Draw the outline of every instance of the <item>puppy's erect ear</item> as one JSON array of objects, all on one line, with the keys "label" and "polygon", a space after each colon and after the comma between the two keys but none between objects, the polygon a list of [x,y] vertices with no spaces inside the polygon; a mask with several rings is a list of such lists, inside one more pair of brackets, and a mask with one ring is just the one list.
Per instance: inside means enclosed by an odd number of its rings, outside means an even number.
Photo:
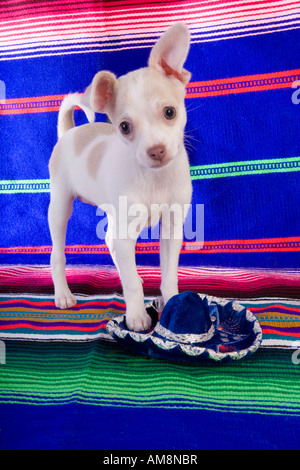
[{"label": "puppy's erect ear", "polygon": [[117,83],[117,79],[115,75],[110,72],[106,71],[101,71],[95,75],[91,84],[85,91],[85,92],[81,99],[81,103],[87,107],[89,107],[95,112],[103,113],[107,113],[110,109],[115,95]]},{"label": "puppy's erect ear", "polygon": [[187,26],[183,23],[179,22],[170,27],[156,43],[151,52],[148,63],[149,67],[152,67],[168,76],[173,76],[186,85],[189,81],[192,75],[182,67],[186,59],[189,50],[190,40],[190,34]]}]

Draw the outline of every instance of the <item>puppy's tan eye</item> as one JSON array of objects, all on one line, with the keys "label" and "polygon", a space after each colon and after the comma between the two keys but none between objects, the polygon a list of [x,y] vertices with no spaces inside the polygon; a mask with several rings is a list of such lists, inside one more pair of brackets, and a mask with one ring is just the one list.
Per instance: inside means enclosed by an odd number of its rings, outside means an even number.
[{"label": "puppy's tan eye", "polygon": [[129,122],[125,121],[123,121],[119,126],[119,128],[122,134],[127,135],[129,135],[131,132],[131,124]]},{"label": "puppy's tan eye", "polygon": [[164,117],[169,120],[170,120],[174,119],[176,115],[176,111],[174,107],[165,107],[163,111]]}]

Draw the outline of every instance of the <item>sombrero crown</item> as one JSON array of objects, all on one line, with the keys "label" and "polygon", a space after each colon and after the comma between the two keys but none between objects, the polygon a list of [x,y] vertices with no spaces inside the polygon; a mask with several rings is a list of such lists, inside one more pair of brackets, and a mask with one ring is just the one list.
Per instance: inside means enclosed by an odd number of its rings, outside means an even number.
[{"label": "sombrero crown", "polygon": [[158,335],[163,338],[180,343],[200,343],[205,342],[212,338],[215,330],[213,325],[211,316],[207,307],[202,301],[198,294],[191,292],[185,292],[177,296],[172,297],[163,309],[160,320],[154,329],[154,335]]}]

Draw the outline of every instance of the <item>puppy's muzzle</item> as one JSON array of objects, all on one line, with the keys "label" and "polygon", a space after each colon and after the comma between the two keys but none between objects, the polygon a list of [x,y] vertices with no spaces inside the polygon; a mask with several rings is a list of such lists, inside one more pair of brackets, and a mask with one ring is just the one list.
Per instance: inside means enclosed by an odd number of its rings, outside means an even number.
[{"label": "puppy's muzzle", "polygon": [[158,145],[148,149],[147,153],[148,155],[153,161],[161,163],[164,159],[166,155],[166,149],[164,145]]},{"label": "puppy's muzzle", "polygon": [[166,165],[170,162],[170,157],[168,157],[167,152],[165,145],[161,144],[161,145],[154,146],[150,148],[147,150],[147,154],[150,158],[152,162],[151,167],[154,168],[158,168],[162,167]]}]

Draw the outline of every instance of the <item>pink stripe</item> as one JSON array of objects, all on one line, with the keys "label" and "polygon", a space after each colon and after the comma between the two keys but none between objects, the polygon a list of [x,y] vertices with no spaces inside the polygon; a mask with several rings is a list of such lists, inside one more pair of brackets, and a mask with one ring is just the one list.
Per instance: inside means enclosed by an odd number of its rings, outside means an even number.
[{"label": "pink stripe", "polygon": [[[133,13],[126,18],[127,23],[124,29],[128,29],[128,24],[133,25],[141,25],[142,23],[152,25],[153,22],[159,22],[161,17],[168,18],[171,22],[171,18],[175,15],[179,16],[183,14],[182,19],[191,25],[195,24],[195,20],[200,19],[200,23],[207,23],[234,19],[238,20],[241,18],[245,19],[250,16],[253,17],[259,16],[268,19],[268,15],[278,14],[279,18],[281,13],[286,13],[300,5],[300,2],[285,4],[284,8],[279,8],[261,12],[261,8],[248,9],[244,10],[234,10],[224,13],[221,12],[205,14],[208,10],[199,11],[199,7],[192,7],[187,11],[181,7],[177,9],[179,11],[169,12],[166,10],[155,10],[156,15],[149,16],[149,11],[146,10],[144,15],[139,16]],[[86,18],[81,17],[76,19],[69,14],[65,15],[57,15],[59,20],[49,18],[41,19],[37,18],[30,20],[30,27],[26,24],[21,24],[16,21],[10,20],[10,32],[28,29],[24,34],[30,34],[32,24],[36,23],[40,24],[41,29],[46,26],[50,27],[55,26],[59,23],[63,22],[65,26],[76,24],[81,24],[88,29],[89,25],[84,26],[86,21],[97,21],[97,19],[105,21],[105,28],[120,25],[118,21],[122,20],[122,13],[117,15],[112,13],[107,14],[88,12],[82,15],[90,15]],[[185,16],[188,14],[192,15],[191,21]],[[136,13],[144,11],[144,9],[136,10]],[[3,34],[4,37],[12,34]],[[133,22],[134,18],[138,20]],[[71,16],[72,20],[68,20]],[[71,30],[75,28],[68,28]]]},{"label": "pink stripe", "polygon": [[[191,26],[197,18],[199,18],[208,23],[214,21],[217,19],[238,19],[250,16],[254,17],[260,15],[272,15],[276,13],[285,13],[295,8],[300,5],[300,2],[291,2],[285,5],[280,5],[271,11],[263,11],[261,14],[261,11],[266,9],[261,7],[243,10],[233,9],[225,13],[221,11],[205,15],[205,13],[214,10],[208,9],[199,10],[199,6],[189,6],[188,10],[183,6],[179,4],[176,8],[179,12],[169,13],[164,8],[156,9],[155,11],[158,15],[149,17],[149,9],[142,8],[133,10],[132,14],[127,18],[130,25],[135,24],[140,25],[143,21],[149,24],[156,22],[158,22],[152,19],[164,17],[171,19],[172,16],[181,14],[180,12],[187,14],[188,13],[192,14],[199,11],[199,15],[193,15],[193,21],[190,21]],[[80,23],[84,25],[84,21],[88,20],[97,20],[97,18],[102,19],[111,24],[119,25],[118,20],[112,20],[113,16],[120,16],[121,19],[122,12],[117,15],[112,12],[99,13],[87,12],[82,15],[89,15],[89,17],[84,19],[75,20],[68,22],[68,18],[73,15],[68,14],[58,16],[60,22],[63,21],[66,26],[69,24]],[[11,26],[16,25],[15,29],[10,27],[10,31],[15,31],[24,30],[27,26],[11,20]],[[58,24],[54,20],[50,22],[48,19],[44,19],[41,28],[45,25],[49,26]],[[41,19],[37,18],[30,21],[30,27],[34,22],[41,23]],[[138,17],[133,11],[138,12],[145,12],[145,15]],[[24,34],[28,34],[32,28],[28,28]],[[133,23],[133,18],[138,18],[137,22]],[[271,4],[267,9],[274,8]],[[240,13],[242,14],[239,16],[234,16]],[[248,12],[252,12],[249,14],[245,14]],[[75,28],[68,28],[71,30]],[[58,29],[57,31],[63,31]]]},{"label": "pink stripe", "polygon": [[[137,7],[126,9],[122,8],[103,11],[103,9],[96,8],[92,9],[80,8],[75,11],[79,14],[82,19],[86,15],[91,19],[102,18],[106,21],[114,17],[122,17],[126,12],[127,18],[136,17],[142,13],[145,17],[149,18],[149,13],[153,12],[160,16],[161,12],[168,12],[172,13],[175,11],[189,13],[187,12],[200,11],[203,13],[213,11],[208,8],[199,9],[199,4],[194,5],[178,4],[172,5],[174,4],[167,4],[159,7],[139,4]],[[49,7],[45,11],[47,17],[56,17],[60,20],[64,19],[65,20],[70,17],[74,18],[74,14],[70,13],[69,7],[64,13],[59,13],[59,10],[53,9],[51,13]],[[43,19],[36,15],[30,18],[30,23],[43,21],[48,22],[47,18]],[[5,19],[10,23],[20,24],[19,22],[11,20],[7,20],[7,16]],[[20,19],[24,19],[23,13]]]},{"label": "pink stripe", "polygon": [[[78,27],[80,24],[80,30],[86,33],[113,35],[120,32],[127,33],[131,33],[148,29],[148,34],[155,34],[152,29],[154,24],[159,29],[164,29],[172,23],[172,15],[166,14],[160,14],[156,17],[151,17],[151,21],[147,16],[143,17],[139,17],[137,21],[132,20],[136,17],[128,18],[128,24],[123,25],[116,20],[110,22],[105,25],[90,25],[86,23],[88,19],[76,20],[69,22],[64,22],[64,28],[58,26],[57,22],[46,22],[36,27],[42,32],[48,33],[41,38],[38,31],[34,31],[34,28],[22,24],[15,27],[11,26],[8,33],[1,33],[1,42],[7,42],[9,39],[11,44],[23,38],[44,40],[51,38],[58,34],[64,36],[78,32]],[[185,21],[188,26],[193,27],[197,20],[203,19],[203,15],[193,15],[193,19]],[[253,14],[248,15],[247,14],[238,17],[234,16],[228,16],[221,20],[239,20],[241,17],[245,19],[249,16],[253,17]],[[205,24],[214,23],[218,20],[215,18],[205,18]],[[180,17],[175,20],[184,20],[184,15],[173,14]],[[52,29],[50,31],[44,31],[45,26]],[[196,25],[200,25],[204,21],[199,21]],[[97,17],[89,20],[96,21]],[[277,12],[270,12],[271,16]],[[280,21],[281,15],[276,18]],[[166,21],[161,20],[165,17]],[[130,23],[130,29],[127,28]]]},{"label": "pink stripe", "polygon": [[[106,15],[111,8],[119,8],[125,10],[131,10],[133,7],[138,8],[142,5],[139,0],[133,0],[130,2],[107,2],[96,5],[91,2],[85,2],[81,1],[74,4],[71,3],[66,5],[66,2],[55,2],[35,3],[33,7],[31,4],[26,5],[28,11],[24,11],[24,6],[14,6],[1,10],[0,17],[7,19],[8,14],[21,17],[21,18],[45,14],[51,12],[64,12],[89,10],[94,11],[103,11]],[[190,2],[162,2],[159,0],[152,0],[151,5],[159,4],[163,8],[166,6],[179,7],[188,7]],[[7,7],[7,2],[0,2],[0,7],[2,3]],[[222,1],[215,3],[222,3]],[[143,3],[147,5],[147,2]]]},{"label": "pink stripe", "polygon": [[[190,290],[223,297],[250,297],[268,296],[296,298],[300,297],[300,274],[281,272],[215,269],[179,268],[179,291]],[[0,293],[43,293],[53,295],[53,286],[50,267],[29,267],[9,266],[0,268]],[[118,273],[115,268],[101,266],[92,268],[82,267],[67,267],[67,277],[71,290],[75,292],[90,295],[102,294],[114,292],[123,293]],[[144,282],[143,286],[146,293],[155,295],[159,294],[160,280],[160,270],[156,267],[139,267],[138,271]]]},{"label": "pink stripe", "polygon": [[[44,9],[51,10],[56,10],[60,5],[67,10],[71,8],[79,9],[83,6],[87,8],[108,10],[112,7],[129,7],[148,3],[144,0],[128,0],[108,2],[102,2],[98,5],[93,2],[85,2],[81,0],[72,0],[69,5],[65,0],[63,1],[52,1],[29,4],[25,5],[25,7],[36,10]],[[0,6],[7,6],[10,4],[6,11],[10,11],[16,9],[23,11],[24,6],[23,2],[6,0],[4,1],[0,1]],[[175,6],[184,5],[189,6],[190,1],[173,1],[152,0],[151,5],[158,3],[160,5],[170,5]],[[220,0],[212,2],[202,1],[197,2],[199,5],[214,6],[228,3],[228,0]],[[275,3],[267,0],[263,0],[259,3],[263,4],[268,3],[266,4]],[[251,2],[245,2],[245,5],[258,4]]]},{"label": "pink stripe", "polygon": [[[261,14],[264,15],[268,15],[275,12],[285,12],[296,8],[300,3],[299,1],[295,2],[291,2],[284,5],[276,5],[270,4],[267,6],[245,9],[241,9],[233,7],[224,7],[224,10],[230,10],[225,12],[221,9],[217,10],[214,8],[199,8],[199,4],[193,5],[178,4],[174,5],[167,4],[161,7],[140,6],[129,10],[128,19],[139,17],[142,18],[146,18],[149,20],[155,16],[149,16],[149,12],[157,13],[157,17],[161,16],[163,11],[165,16],[167,16],[169,11],[171,15],[182,12],[186,14],[196,12],[198,11],[202,18],[210,18],[241,13],[241,15],[236,18],[245,17],[244,12],[252,12],[253,16]],[[79,9],[75,11],[79,13],[81,18],[86,15],[91,19],[102,18],[106,21],[119,16],[121,20],[126,10],[122,9],[118,10],[100,11],[97,9],[86,11]],[[49,8],[45,11],[47,17],[55,17],[66,22],[69,17],[74,18],[69,8],[64,14],[56,14],[56,10],[53,9],[53,13],[49,14]],[[46,23],[50,20],[46,18],[44,19],[37,16],[30,19],[30,24],[42,21]],[[20,24],[19,22],[6,19],[9,23],[16,24]],[[24,19],[24,15],[23,13],[20,19]],[[145,14],[140,16],[137,15],[143,13]]]}]

